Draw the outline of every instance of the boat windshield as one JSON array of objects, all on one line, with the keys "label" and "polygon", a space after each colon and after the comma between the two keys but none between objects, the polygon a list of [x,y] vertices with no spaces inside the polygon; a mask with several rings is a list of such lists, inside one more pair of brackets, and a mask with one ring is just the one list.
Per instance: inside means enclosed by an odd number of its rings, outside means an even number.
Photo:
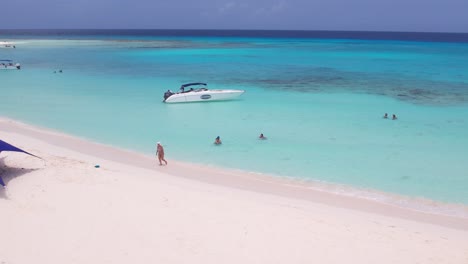
[{"label": "boat windshield", "polygon": [[207,90],[206,85],[208,84],[204,83],[189,83],[181,85],[180,90],[180,92],[184,93],[192,91],[205,91]]},{"label": "boat windshield", "polygon": [[204,86],[208,85],[205,83],[186,83],[188,84],[184,84],[181,86],[181,90],[182,88],[186,88],[190,86],[200,86],[200,85]]}]

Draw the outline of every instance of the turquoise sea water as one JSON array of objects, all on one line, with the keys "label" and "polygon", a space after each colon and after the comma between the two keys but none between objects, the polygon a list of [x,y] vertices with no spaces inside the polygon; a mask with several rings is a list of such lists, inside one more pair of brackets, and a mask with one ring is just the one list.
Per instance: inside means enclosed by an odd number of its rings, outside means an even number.
[{"label": "turquoise sea water", "polygon": [[[104,143],[126,148],[153,155],[156,141],[161,141],[166,148],[167,158],[295,178],[333,183],[453,203],[468,204],[468,47],[468,43],[342,39],[210,37],[95,36],[24,36],[18,37],[0,36],[0,40],[16,41],[17,49],[0,49],[0,58],[10,58],[22,63],[21,71],[0,71],[0,115],[51,128]],[[245,89],[246,93],[238,100],[227,102],[179,104],[168,105],[161,102],[163,93],[168,89],[176,90],[185,82],[207,82],[210,88]],[[218,134],[223,141],[223,146],[215,146],[211,143]],[[399,120],[382,119],[384,113],[397,115]],[[269,139],[263,142],[256,138],[263,132]],[[61,68],[64,73],[53,73]]]}]

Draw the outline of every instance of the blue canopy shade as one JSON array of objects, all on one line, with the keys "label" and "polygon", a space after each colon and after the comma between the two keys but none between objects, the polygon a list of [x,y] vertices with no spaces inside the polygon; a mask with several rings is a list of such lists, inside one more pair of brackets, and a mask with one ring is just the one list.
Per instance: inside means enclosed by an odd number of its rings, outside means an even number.
[{"label": "blue canopy shade", "polygon": [[0,152],[5,151],[10,151],[21,152],[34,156],[36,155],[34,155],[16,147],[12,145],[7,143],[7,142],[0,140]]},{"label": "blue canopy shade", "polygon": [[[0,153],[3,151],[9,151],[22,152],[35,157],[39,158],[41,158],[30,153],[16,147],[12,145],[7,143],[4,141],[0,140]],[[0,185],[5,186],[5,184],[1,178],[0,176]]]},{"label": "blue canopy shade", "polygon": [[205,86],[208,84],[204,83],[186,83],[188,84],[184,84],[180,87],[183,88],[194,85],[205,85]]},{"label": "blue canopy shade", "polygon": [[12,62],[12,60],[0,60],[0,61],[7,62]]}]

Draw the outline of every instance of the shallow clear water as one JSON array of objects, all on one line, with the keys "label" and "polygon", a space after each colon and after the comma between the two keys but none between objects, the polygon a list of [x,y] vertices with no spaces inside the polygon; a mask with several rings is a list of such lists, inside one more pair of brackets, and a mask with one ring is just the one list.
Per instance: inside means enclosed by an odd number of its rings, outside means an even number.
[{"label": "shallow clear water", "polygon": [[[17,41],[17,49],[0,49],[0,58],[13,58],[24,65],[21,71],[0,71],[1,95],[0,114],[109,144],[153,155],[156,141],[164,142],[168,158],[305,179],[336,183],[449,202],[468,204],[468,137],[468,44],[366,40],[247,38],[233,37],[90,37],[75,39],[52,39],[24,36]],[[168,89],[175,90],[185,82],[207,82],[211,88],[245,89],[246,93],[238,100],[227,102],[197,103],[168,105],[161,102],[163,93]],[[218,134],[223,141],[223,146],[215,146],[211,143]],[[381,118],[386,113],[400,117],[395,121]],[[263,142],[256,138],[263,132],[269,139]],[[64,73],[53,73],[62,68]]]}]

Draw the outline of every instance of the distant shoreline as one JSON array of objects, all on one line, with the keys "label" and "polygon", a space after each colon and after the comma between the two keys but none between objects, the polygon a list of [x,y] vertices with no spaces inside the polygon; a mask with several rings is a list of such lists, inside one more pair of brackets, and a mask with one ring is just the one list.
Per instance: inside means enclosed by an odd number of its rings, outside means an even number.
[{"label": "distant shoreline", "polygon": [[445,42],[464,43],[468,42],[468,32],[409,32],[387,31],[351,31],[329,30],[247,30],[237,29],[235,30],[199,29],[102,29],[0,29],[0,37],[7,35],[17,37],[34,35],[37,36],[48,36],[63,37],[64,35],[87,36],[91,35],[102,36],[118,35],[127,36],[179,37],[234,37],[257,38],[291,38],[310,39],[373,40],[414,41],[421,42]]}]

